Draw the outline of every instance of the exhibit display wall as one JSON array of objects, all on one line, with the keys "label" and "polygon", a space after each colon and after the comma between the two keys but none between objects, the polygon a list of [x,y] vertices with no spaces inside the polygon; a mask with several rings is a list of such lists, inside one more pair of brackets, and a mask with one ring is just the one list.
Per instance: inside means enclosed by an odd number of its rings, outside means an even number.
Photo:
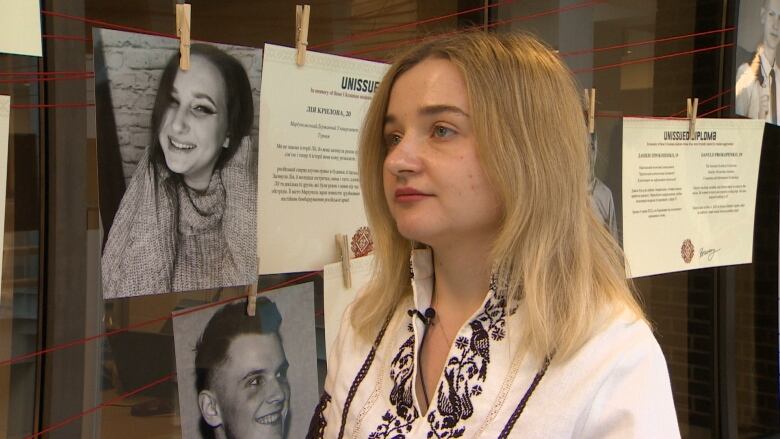
[{"label": "exhibit display wall", "polygon": [[[252,118],[243,139],[231,140],[229,129],[221,131],[220,146],[236,148],[237,164],[219,162],[220,182],[210,174],[209,185],[234,185],[251,193],[244,199],[258,210],[243,209],[252,221],[238,220],[263,259],[244,261],[242,273],[227,281],[212,276],[200,290],[175,280],[175,273],[190,260],[145,261],[154,268],[167,264],[172,277],[131,298],[128,291],[106,292],[106,253],[121,254],[117,266],[130,259],[144,262],[144,253],[121,253],[133,243],[116,247],[108,233],[132,195],[160,189],[137,183],[159,133],[153,133],[155,100],[184,101],[184,85],[158,98],[166,65],[177,52],[175,1],[41,0],[39,32],[18,33],[41,42],[41,55],[0,48],[0,143],[5,196],[0,285],[0,438],[133,438],[206,437],[197,409],[195,352],[215,311],[246,301],[248,279],[258,274],[258,311],[272,308],[278,321],[271,332],[281,352],[290,417],[282,423],[287,434],[304,435],[327,371],[326,350],[355,289],[341,285],[340,251],[333,240],[331,218],[348,234],[346,251],[353,258],[371,254],[370,235],[364,225],[353,163],[360,118],[383,71],[396,53],[417,42],[457,32],[532,32],[558,52],[584,89],[597,89],[592,154],[594,208],[616,240],[655,265],[646,271],[636,256],[637,276],[631,276],[667,361],[681,434],[685,438],[769,438],[780,434],[779,328],[780,132],[768,97],[771,82],[760,73],[764,31],[764,0],[312,0],[307,49],[312,53],[312,70],[294,66],[295,47],[295,3],[266,0],[191,1],[191,39],[217,48],[237,60],[247,78]],[[747,216],[733,220],[734,229],[720,235],[740,243],[739,258],[708,264],[725,244],[710,249],[674,240],[674,260],[668,261],[649,233],[672,233],[679,225],[647,227],[624,211],[624,147],[645,147],[633,118],[675,118],[687,135],[686,98],[699,97],[698,117],[710,119],[752,118],[768,122],[740,124],[752,130],[749,166]],[[293,200],[284,179],[299,179],[315,168],[321,185]],[[342,101],[333,101],[329,75],[307,80],[315,66],[344,81]],[[353,282],[363,282],[370,273],[369,257],[353,262]],[[183,197],[202,197],[204,193],[178,192],[174,185],[175,213]],[[155,230],[144,236],[150,246],[166,245]],[[271,150],[288,162],[262,162]],[[293,105],[316,94],[312,108]],[[230,180],[239,167],[250,178]],[[267,65],[274,83],[261,84]],[[127,270],[144,282],[149,272]],[[243,219],[227,206],[224,215]]]}]

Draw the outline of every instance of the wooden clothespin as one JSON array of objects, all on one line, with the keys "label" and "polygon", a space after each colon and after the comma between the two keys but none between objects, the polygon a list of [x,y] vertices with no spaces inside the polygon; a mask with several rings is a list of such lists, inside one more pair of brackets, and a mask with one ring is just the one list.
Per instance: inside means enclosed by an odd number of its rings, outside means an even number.
[{"label": "wooden clothespin", "polygon": [[256,310],[256,306],[257,292],[258,286],[256,282],[247,287],[247,316],[255,316]]},{"label": "wooden clothespin", "polygon": [[[256,280],[255,282],[247,287],[247,315],[251,316],[255,316],[256,310],[256,300],[257,298],[258,284]],[[257,265],[259,268],[259,257],[257,261]]]},{"label": "wooden clothespin", "polygon": [[310,5],[296,5],[296,19],[295,44],[297,52],[296,59],[296,64],[302,67],[305,63],[305,58],[308,42],[308,32],[310,12]]},{"label": "wooden clothespin", "polygon": [[337,246],[339,249],[341,257],[342,271],[344,286],[348,289],[352,287],[351,275],[350,258],[349,248],[347,235],[340,234],[336,234],[335,238]]},{"label": "wooden clothespin", "polygon": [[191,13],[191,5],[183,3],[176,3],[176,34],[180,41],[180,69],[184,70],[188,70],[190,65],[190,47]]},{"label": "wooden clothespin", "polygon": [[585,89],[585,97],[587,104],[587,118],[588,130],[589,134],[595,134],[595,109],[596,101],[595,97],[596,93],[595,87],[590,89]]},{"label": "wooden clothespin", "polygon": [[689,120],[689,140],[694,140],[695,127],[697,115],[698,107],[698,98],[687,98],[687,117]]}]

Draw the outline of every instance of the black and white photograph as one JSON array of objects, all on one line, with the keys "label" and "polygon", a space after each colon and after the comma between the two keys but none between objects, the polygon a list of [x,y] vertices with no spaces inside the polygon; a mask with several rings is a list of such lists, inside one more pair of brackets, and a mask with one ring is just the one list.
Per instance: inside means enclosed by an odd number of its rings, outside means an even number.
[{"label": "black and white photograph", "polygon": [[177,39],[100,29],[93,29],[100,214],[104,232],[101,264],[103,297],[113,298],[198,290],[252,284],[257,276],[257,247],[256,228],[258,110],[262,59],[261,49],[217,44],[193,43],[190,48],[190,68],[180,69],[179,43]]},{"label": "black and white photograph", "polygon": [[589,135],[590,153],[590,160],[591,178],[589,187],[591,198],[591,205],[593,210],[615,240],[619,243],[621,242],[618,228],[617,215],[613,195],[611,189],[597,176],[596,167],[598,155],[598,135],[595,133]]},{"label": "black and white photograph", "polygon": [[174,318],[173,323],[182,435],[183,439],[272,439],[305,437],[311,416],[318,401],[319,390],[317,369],[313,282],[277,290],[257,296],[255,316],[248,316],[246,299],[237,299],[226,304]]},{"label": "black and white photograph", "polygon": [[776,59],[776,54],[780,40],[780,0],[742,0],[739,5],[737,33],[735,93],[735,114],[754,119],[763,119],[772,124],[778,124],[778,108],[780,102],[777,90],[776,79],[780,72]]}]

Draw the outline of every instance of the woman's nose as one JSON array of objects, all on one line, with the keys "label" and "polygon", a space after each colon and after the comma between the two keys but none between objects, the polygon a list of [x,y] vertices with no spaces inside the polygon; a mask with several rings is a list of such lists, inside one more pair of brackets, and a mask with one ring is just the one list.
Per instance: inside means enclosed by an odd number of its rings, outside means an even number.
[{"label": "woman's nose", "polygon": [[385,166],[389,171],[395,175],[404,175],[419,172],[422,166],[420,151],[421,142],[412,135],[407,134],[394,146],[389,150],[385,160]]},{"label": "woman's nose", "polygon": [[189,127],[188,115],[187,108],[181,105],[170,110],[174,112],[173,113],[172,127],[175,132],[180,133],[184,133],[188,131]]}]

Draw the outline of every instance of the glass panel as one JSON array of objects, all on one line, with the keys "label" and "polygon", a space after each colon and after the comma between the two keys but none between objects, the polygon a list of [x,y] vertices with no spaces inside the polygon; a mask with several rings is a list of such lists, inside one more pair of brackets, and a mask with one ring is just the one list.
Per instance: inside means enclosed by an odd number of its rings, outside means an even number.
[{"label": "glass panel", "polygon": [[[102,234],[98,205],[94,109],[48,110],[44,119],[38,109],[12,111],[3,277],[0,293],[0,361],[38,349],[39,308],[46,310],[46,347],[153,320],[134,329],[45,356],[41,373],[35,358],[0,367],[0,436],[21,437],[33,431],[37,419],[36,388],[44,395],[38,430],[106,402],[107,406],[57,431],[52,437],[120,437],[128,432],[140,437],[172,437],[179,433],[175,383],[172,379],[125,399],[116,398],[175,371],[171,367],[170,323],[163,318],[185,303],[203,303],[243,292],[231,289],[102,302],[100,291],[99,264]],[[625,115],[670,116],[683,110],[687,96],[708,98],[729,87],[723,67],[732,56],[727,49],[709,49],[729,40],[724,32],[664,41],[653,40],[724,28],[726,1],[620,0],[605,2],[581,2],[570,0],[536,0],[520,2],[461,0],[321,0],[312,2],[309,49],[382,61],[411,43],[440,34],[477,26],[500,32],[523,30],[534,32],[560,52],[584,86],[597,88],[597,135],[600,145],[595,173],[611,191],[620,225],[622,136],[620,118]],[[778,432],[777,390],[777,282],[778,177],[763,184],[757,217],[756,263],[731,269],[703,270],[648,277],[635,281],[668,362],[683,437],[728,437],[723,425],[733,415],[739,437],[759,437]],[[292,45],[295,10],[290,3],[267,0],[234,0],[222,2],[197,2],[193,7],[193,39],[259,47],[265,42]],[[46,9],[167,34],[174,33],[173,1],[48,0]],[[91,41],[49,41],[45,67],[34,58],[0,55],[0,71],[92,70]],[[58,81],[45,84],[6,84],[0,79],[0,94],[12,94],[13,103],[37,103],[42,89],[48,102],[92,101],[94,82]],[[91,38],[91,26],[61,17],[46,16],[46,33]],[[46,197],[48,234],[41,230],[41,181]],[[700,105],[700,115],[730,101],[726,96]],[[736,351],[735,365],[718,360],[727,346]],[[321,279],[317,278],[318,328],[322,329]],[[263,286],[273,286],[292,277],[279,276],[260,279]],[[47,273],[45,302],[41,298],[39,273]],[[729,385],[734,384],[736,409],[730,405]],[[724,309],[723,297],[735,299],[733,308]],[[489,10],[453,15],[489,4]],[[48,239],[44,264],[40,255],[44,238]],[[325,370],[323,350],[319,351],[321,378]],[[685,54],[694,49],[707,49],[697,54]],[[158,360],[158,370],[146,366]]]},{"label": "glass panel", "polygon": [[[8,146],[7,191],[5,201],[5,228],[3,248],[2,281],[0,288],[0,361],[36,351],[39,339],[38,303],[39,291],[41,217],[40,212],[40,150],[39,109],[12,108],[11,113]],[[0,436],[14,438],[30,432],[35,419],[37,362],[35,357],[12,363],[0,364]],[[40,83],[23,76],[0,75],[0,95],[11,95],[11,105],[34,104],[39,103]],[[39,59],[32,57],[0,55],[0,72],[9,73],[37,72]]]},{"label": "glass panel", "polygon": [[[708,97],[718,91],[717,77],[699,77],[698,63],[709,61],[697,56],[676,56],[653,62],[653,57],[683,52],[714,41],[688,38],[666,43],[631,44],[672,36],[690,34],[702,28],[720,28],[718,18],[702,17],[696,1],[626,0],[596,5],[587,2],[551,1],[520,2],[498,8],[498,21],[508,23],[498,27],[497,31],[522,30],[535,33],[560,52],[583,86],[596,88],[598,153],[595,168],[596,176],[611,190],[620,225],[621,211],[621,154],[622,146],[621,117],[629,115],[670,116],[684,107],[686,98],[699,89]],[[715,328],[714,270],[700,270],[636,279],[636,286],[641,295],[668,363],[682,437],[711,437],[716,435]]]},{"label": "glass panel", "polygon": [[765,129],[764,144],[758,187],[756,214],[756,230],[754,236],[754,264],[736,267],[734,278],[735,302],[735,384],[737,411],[738,437],[753,438],[769,437],[780,432],[780,413],[778,398],[779,385],[778,380],[778,292],[778,216],[780,212],[780,175],[777,171],[780,167],[780,127],[767,124]]}]

